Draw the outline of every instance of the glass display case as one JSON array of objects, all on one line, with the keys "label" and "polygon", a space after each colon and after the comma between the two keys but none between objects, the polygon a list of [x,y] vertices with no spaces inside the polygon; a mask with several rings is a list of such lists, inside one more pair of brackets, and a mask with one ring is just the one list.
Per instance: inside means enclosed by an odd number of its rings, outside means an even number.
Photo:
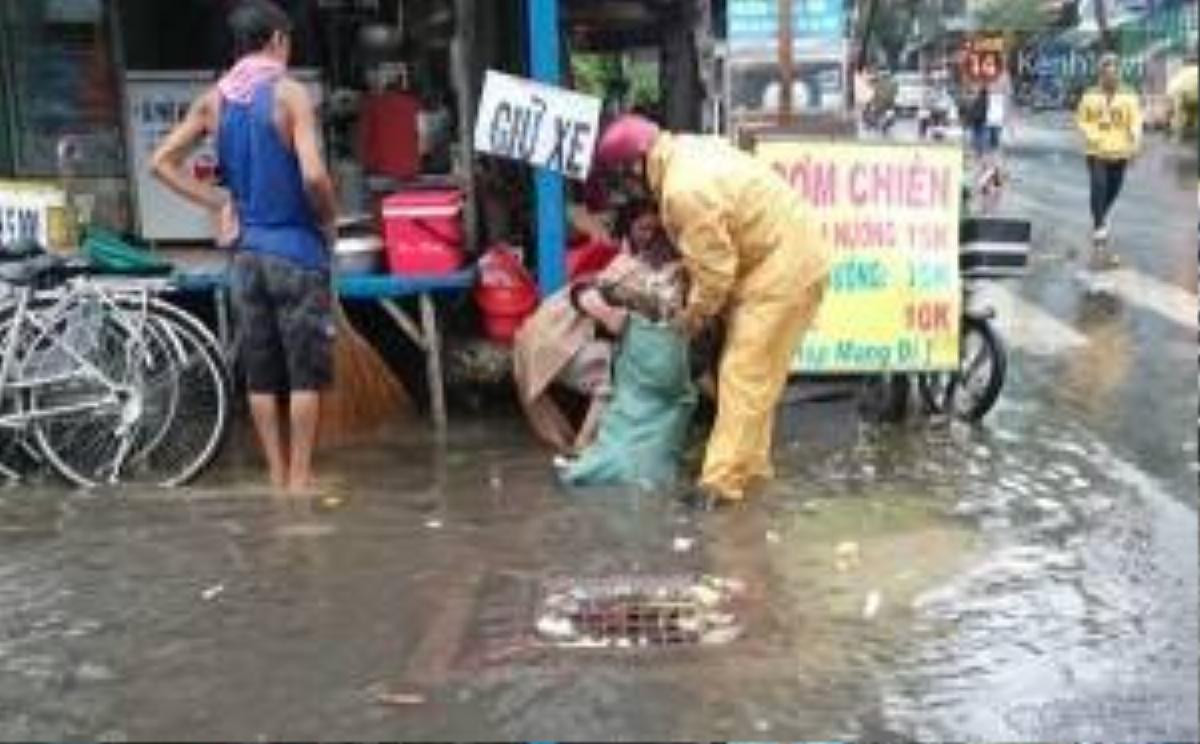
[{"label": "glass display case", "polygon": [[111,5],[97,0],[0,0],[0,52],[8,74],[3,109],[6,113],[12,175],[25,178],[58,178],[60,146],[65,137],[77,143],[71,163],[75,176],[89,178],[119,177],[125,172],[120,97],[112,44]]},{"label": "glass display case", "polygon": [[120,86],[113,19],[115,0],[0,0],[0,178],[60,184],[67,192],[71,215],[81,221],[124,230],[130,225]]}]

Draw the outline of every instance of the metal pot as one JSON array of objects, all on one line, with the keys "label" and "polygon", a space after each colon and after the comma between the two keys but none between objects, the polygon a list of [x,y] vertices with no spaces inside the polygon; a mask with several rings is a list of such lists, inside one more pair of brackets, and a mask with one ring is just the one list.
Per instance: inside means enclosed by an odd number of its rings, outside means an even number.
[{"label": "metal pot", "polygon": [[381,58],[385,58],[395,55],[402,47],[403,37],[400,29],[386,24],[378,23],[372,23],[361,26],[359,33],[359,43],[365,53]]},{"label": "metal pot", "polygon": [[369,236],[346,237],[338,239],[334,252],[334,262],[336,273],[343,275],[366,275],[382,273],[385,269],[385,250],[383,240],[377,236]]}]

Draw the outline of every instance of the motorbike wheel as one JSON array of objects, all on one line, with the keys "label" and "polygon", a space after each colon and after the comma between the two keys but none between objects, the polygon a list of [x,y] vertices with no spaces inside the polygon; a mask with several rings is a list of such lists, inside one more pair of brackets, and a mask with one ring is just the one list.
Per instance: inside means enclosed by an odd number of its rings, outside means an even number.
[{"label": "motorbike wheel", "polygon": [[918,390],[927,412],[936,415],[952,415],[961,420],[973,423],[980,421],[992,410],[1003,387],[1007,373],[1007,350],[988,319],[968,316],[963,319],[959,370],[949,373],[920,375],[917,380]]}]

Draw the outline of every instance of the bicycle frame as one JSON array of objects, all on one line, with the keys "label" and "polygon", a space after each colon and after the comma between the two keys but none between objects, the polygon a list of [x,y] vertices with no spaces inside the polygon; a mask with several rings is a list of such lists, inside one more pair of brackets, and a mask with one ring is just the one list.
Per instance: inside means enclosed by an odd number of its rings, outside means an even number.
[{"label": "bicycle frame", "polygon": [[[38,410],[26,410],[18,403],[16,413],[0,415],[0,429],[24,431],[40,421],[81,415],[124,404],[119,393],[131,387],[115,380],[79,352],[67,337],[57,339],[52,347],[66,355],[70,368],[62,372],[31,378],[19,377],[18,364],[23,341],[38,334],[45,339],[55,324],[64,321],[71,324],[69,313],[82,302],[93,301],[99,304],[102,312],[114,313],[131,333],[124,352],[127,360],[135,358],[139,347],[145,347],[145,328],[147,312],[143,310],[135,324],[130,325],[128,312],[118,306],[107,294],[84,284],[75,286],[62,293],[39,293],[31,288],[23,288],[18,292],[15,314],[4,344],[3,361],[0,365],[0,400],[63,384],[82,378],[98,384],[104,392],[90,401]],[[34,311],[30,306],[34,299],[54,299],[51,307]],[[137,365],[128,365],[132,369],[137,370]]]}]

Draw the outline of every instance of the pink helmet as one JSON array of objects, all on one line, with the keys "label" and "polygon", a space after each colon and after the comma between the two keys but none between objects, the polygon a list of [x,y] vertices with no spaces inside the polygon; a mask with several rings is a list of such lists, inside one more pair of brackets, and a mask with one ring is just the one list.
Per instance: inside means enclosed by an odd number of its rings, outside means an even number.
[{"label": "pink helmet", "polygon": [[611,168],[632,163],[646,156],[652,148],[660,133],[659,127],[651,121],[641,116],[630,114],[619,117],[610,124],[603,134],[597,147],[594,163],[600,168]]}]

